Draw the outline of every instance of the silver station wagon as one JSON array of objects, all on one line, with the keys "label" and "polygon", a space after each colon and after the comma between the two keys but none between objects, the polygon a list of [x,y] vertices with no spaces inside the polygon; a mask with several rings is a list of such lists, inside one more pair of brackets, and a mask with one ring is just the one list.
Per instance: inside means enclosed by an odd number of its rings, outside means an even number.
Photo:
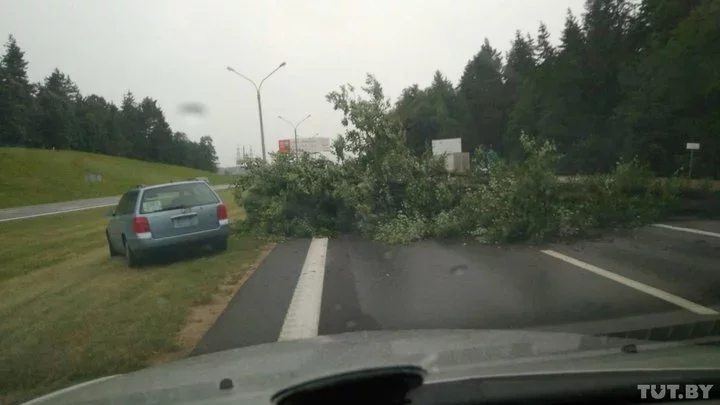
[{"label": "silver station wagon", "polygon": [[124,193],[115,209],[109,214],[111,218],[106,230],[106,236],[111,257],[124,255],[128,266],[135,267],[151,254],[165,249],[189,246],[209,245],[220,251],[226,250],[229,233],[229,221],[227,208],[213,189],[204,181],[185,181],[151,186],[137,186]]}]

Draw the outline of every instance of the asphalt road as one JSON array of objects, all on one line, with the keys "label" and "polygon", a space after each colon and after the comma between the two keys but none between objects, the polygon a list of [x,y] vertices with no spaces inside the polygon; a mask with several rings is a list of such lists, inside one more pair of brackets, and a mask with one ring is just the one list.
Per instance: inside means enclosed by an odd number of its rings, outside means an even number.
[{"label": "asphalt road", "polygon": [[[45,204],[10,208],[0,210],[0,222],[25,219],[37,217],[91,209],[95,208],[116,206],[121,196],[111,196],[109,197],[103,197]],[[231,185],[217,185],[212,187],[216,190],[228,189]]]},{"label": "asphalt road", "polygon": [[720,335],[720,221],[684,221],[627,231],[592,241],[541,246],[494,246],[475,243],[429,241],[393,248],[347,236],[329,240],[325,250],[318,252],[317,240],[294,240],[278,245],[233,299],[226,310],[196,348],[194,355],[285,339],[363,330],[436,329],[535,329],[593,334],[608,334],[663,339],[699,336],[710,333]]}]

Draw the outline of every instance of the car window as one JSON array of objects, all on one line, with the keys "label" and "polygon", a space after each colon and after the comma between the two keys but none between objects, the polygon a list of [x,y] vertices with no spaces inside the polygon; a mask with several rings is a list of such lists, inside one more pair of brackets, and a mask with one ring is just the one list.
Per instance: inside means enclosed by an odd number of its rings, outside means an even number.
[{"label": "car window", "polygon": [[147,190],[143,193],[140,210],[141,213],[149,213],[178,208],[184,208],[216,203],[220,202],[217,196],[206,183],[186,183],[165,186]]},{"label": "car window", "polygon": [[128,197],[127,193],[123,194],[116,207],[115,208],[115,214],[120,216],[122,208],[126,201]]},{"label": "car window", "polygon": [[130,191],[125,193],[121,199],[116,210],[117,215],[124,215],[131,214],[134,210],[138,195],[139,191]]}]

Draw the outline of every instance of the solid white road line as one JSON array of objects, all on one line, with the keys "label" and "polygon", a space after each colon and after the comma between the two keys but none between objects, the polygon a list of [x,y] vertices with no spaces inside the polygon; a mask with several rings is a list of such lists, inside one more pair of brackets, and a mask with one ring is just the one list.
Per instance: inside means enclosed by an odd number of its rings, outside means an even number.
[{"label": "solid white road line", "polygon": [[317,336],[319,324],[328,240],[326,237],[312,240],[286,315],[278,340],[288,340],[308,338]]},{"label": "solid white road line", "polygon": [[607,278],[639,291],[650,295],[680,307],[696,314],[703,315],[718,315],[720,313],[710,308],[695,303],[667,292],[661,290],[603,269],[598,267],[552,250],[541,250],[541,252],[603,277]]},{"label": "solid white road line", "polygon": [[680,227],[663,224],[653,224],[653,226],[662,228],[691,233],[695,234],[720,238],[720,233],[713,232],[701,230],[690,228]]},{"label": "solid white road line", "polygon": [[117,205],[117,202],[110,204],[106,204],[96,205],[78,208],[62,210],[43,213],[28,215],[25,216],[0,219],[0,223],[1,222],[26,219],[45,216],[54,215],[65,213],[80,211],[88,210],[96,208],[108,207]]},{"label": "solid white road line", "polygon": [[[62,210],[48,212],[17,217],[8,218],[0,219],[0,223],[1,222],[26,219],[59,214],[93,209],[98,208],[113,206],[117,205],[118,202],[103,204],[77,208]],[[220,191],[230,188],[230,185],[220,185],[218,186],[213,186],[213,190]],[[120,196],[117,196],[118,200],[120,199]],[[21,207],[13,207],[16,208],[23,208]]]}]

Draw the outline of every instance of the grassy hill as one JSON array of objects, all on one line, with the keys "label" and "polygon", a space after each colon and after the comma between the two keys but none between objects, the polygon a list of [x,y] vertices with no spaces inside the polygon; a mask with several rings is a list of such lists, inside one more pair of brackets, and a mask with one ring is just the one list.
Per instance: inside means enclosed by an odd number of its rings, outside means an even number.
[{"label": "grassy hill", "polygon": [[[152,184],[195,177],[208,177],[214,185],[232,182],[230,177],[185,167],[147,162],[124,158],[74,151],[58,151],[38,149],[14,148],[0,148],[0,208],[57,202],[78,199],[118,195],[123,193],[128,188],[138,184]],[[95,182],[88,180],[89,175],[101,175],[102,180]]]}]

